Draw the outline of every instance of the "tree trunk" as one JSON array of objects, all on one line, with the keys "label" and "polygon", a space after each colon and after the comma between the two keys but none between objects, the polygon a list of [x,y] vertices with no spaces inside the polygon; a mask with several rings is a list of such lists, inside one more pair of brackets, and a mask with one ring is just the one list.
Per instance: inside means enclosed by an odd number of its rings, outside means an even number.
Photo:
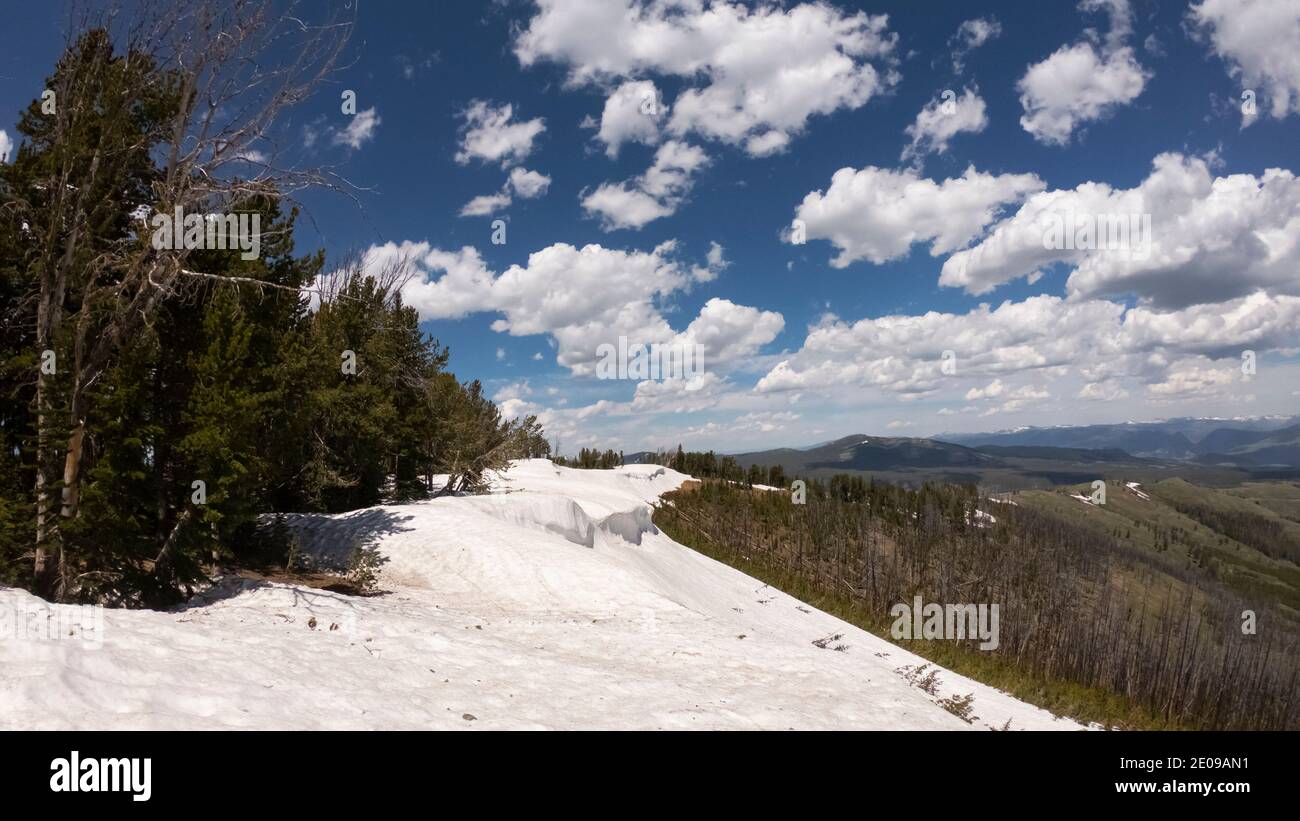
[{"label": "tree trunk", "polygon": [[47,417],[45,405],[46,400],[45,375],[38,371],[36,394],[37,419],[36,468],[35,490],[36,506],[36,532],[33,573],[38,586],[47,572],[47,542],[48,538],[46,518],[50,503],[46,476],[48,455],[45,442]]},{"label": "tree trunk", "polygon": [[68,440],[63,475],[62,500],[61,517],[65,519],[75,518],[78,507],[82,458],[84,446],[85,426],[84,419],[77,422]]},{"label": "tree trunk", "polygon": [[[50,448],[52,414],[50,375],[46,373],[43,352],[53,349],[55,336],[61,325],[66,287],[66,273],[64,268],[54,265],[52,259],[43,271],[37,312],[36,345],[43,358],[37,372],[36,399],[36,415],[37,423],[35,496],[36,500],[36,539],[33,568],[37,589],[42,589],[53,569],[50,559],[51,548],[57,550],[58,531],[57,522],[51,521],[50,512],[52,508],[51,487],[54,483],[56,452]],[[59,367],[55,359],[55,371]]]}]

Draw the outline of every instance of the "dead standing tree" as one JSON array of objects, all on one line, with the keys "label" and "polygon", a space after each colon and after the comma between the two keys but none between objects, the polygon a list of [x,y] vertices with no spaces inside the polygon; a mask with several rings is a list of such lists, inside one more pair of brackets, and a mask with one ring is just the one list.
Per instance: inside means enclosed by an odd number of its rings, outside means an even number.
[{"label": "dead standing tree", "polygon": [[[54,90],[58,104],[49,142],[69,148],[54,154],[46,187],[49,218],[36,231],[41,246],[35,254],[36,341],[40,351],[60,346],[71,360],[56,376],[40,372],[37,385],[36,544],[33,554],[37,589],[55,599],[64,598],[69,578],[58,522],[77,517],[86,447],[87,420],[94,411],[92,390],[124,343],[149,325],[166,299],[217,275],[189,268],[190,248],[155,249],[142,222],[105,241],[91,242],[103,204],[97,197],[117,180],[148,178],[147,189],[110,192],[135,197],[148,213],[225,214],[253,196],[288,198],[307,187],[343,188],[344,182],[327,169],[278,168],[273,126],[286,111],[304,100],[337,69],[351,29],[349,21],[310,26],[290,11],[275,12],[258,2],[224,0],[193,5],[138,3],[129,16],[116,11],[82,19],[77,44],[88,50],[73,70],[59,73]],[[54,488],[60,491],[60,510],[53,516]],[[133,135],[128,128],[111,129],[114,122],[139,126]],[[123,41],[122,54],[115,54],[114,37]]]}]

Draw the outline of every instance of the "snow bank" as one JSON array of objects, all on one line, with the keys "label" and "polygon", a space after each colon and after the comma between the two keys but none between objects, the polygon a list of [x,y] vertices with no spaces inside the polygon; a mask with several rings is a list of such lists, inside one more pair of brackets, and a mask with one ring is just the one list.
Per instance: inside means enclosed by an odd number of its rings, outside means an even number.
[{"label": "snow bank", "polygon": [[[1011,721],[1012,729],[1076,729],[1077,725],[942,669],[937,694],[929,695],[906,681],[900,669],[924,660],[674,542],[652,526],[650,504],[690,477],[649,464],[593,472],[557,467],[542,459],[516,463],[489,495],[374,508],[347,515],[290,517],[305,550],[323,563],[339,562],[357,544],[374,545],[388,560],[381,570],[386,596],[359,598],[302,587],[229,580],[177,612],[103,611],[91,629],[40,629],[74,608],[47,605],[19,590],[0,589],[0,729],[425,728],[489,728],[984,729]],[[974,692],[974,723],[968,724],[939,706],[937,699]]]},{"label": "snow bank", "polygon": [[459,504],[468,504],[494,518],[518,527],[556,534],[570,542],[590,548],[594,546],[595,524],[582,507],[575,501],[567,497],[551,494],[531,494],[526,498],[492,496],[466,499]]}]

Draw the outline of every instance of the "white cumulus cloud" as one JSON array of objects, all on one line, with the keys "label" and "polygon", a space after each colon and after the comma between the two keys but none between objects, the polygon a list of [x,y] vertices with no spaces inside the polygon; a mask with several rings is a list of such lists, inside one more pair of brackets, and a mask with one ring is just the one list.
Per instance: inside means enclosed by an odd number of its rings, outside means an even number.
[{"label": "white cumulus cloud", "polygon": [[1110,32],[1103,38],[1093,29],[1085,30],[1085,38],[1075,44],[1063,46],[1041,62],[1030,66],[1017,85],[1024,114],[1020,120],[1022,127],[1036,139],[1046,144],[1067,145],[1078,129],[1088,123],[1108,116],[1118,107],[1131,102],[1140,95],[1151,74],[1137,62],[1132,48],[1124,44],[1132,32],[1131,13],[1127,0],[1084,0],[1079,7],[1086,11],[1108,11],[1110,19]]},{"label": "white cumulus cloud", "polygon": [[877,264],[906,255],[913,244],[929,242],[931,255],[949,253],[965,246],[996,218],[1000,208],[1044,187],[1044,183],[1033,174],[991,175],[968,168],[962,176],[936,182],[910,170],[895,171],[872,166],[859,170],[843,168],[834,173],[828,190],[809,193],[796,209],[795,218],[804,224],[807,239],[829,239],[841,252],[830,264],[840,268],[864,258]]},{"label": "white cumulus cloud", "polygon": [[1292,347],[1300,336],[1300,297],[1256,294],[1224,302],[1168,311],[1098,299],[1068,299],[1045,295],[979,307],[966,313],[929,312],[918,315],[891,315],[850,322],[829,316],[810,329],[800,350],[785,356],[757,382],[758,393],[816,391],[840,393],[859,386],[903,398],[941,393],[978,403],[998,402],[997,412],[1012,412],[1050,399],[1050,392],[1041,384],[1042,378],[1074,380],[1078,399],[1117,399],[1129,395],[1128,385],[1152,399],[1221,388],[1230,384],[1217,375],[1238,368],[1242,350],[1270,351]]},{"label": "white cumulus cloud", "polygon": [[709,162],[703,149],[675,140],[669,140],[658,148],[652,165],[645,173],[630,181],[603,184],[583,197],[582,205],[589,214],[601,217],[603,229],[607,231],[623,228],[637,229],[654,220],[673,214],[692,186],[694,173]]},{"label": "white cumulus cloud", "polygon": [[[1278,293],[1300,294],[1300,179],[1284,169],[1268,169],[1258,176],[1243,174],[1215,177],[1204,159],[1169,153],[1156,156],[1150,175],[1132,189],[1117,189],[1100,182],[1086,182],[1070,190],[1046,191],[1029,196],[1017,212],[994,226],[979,244],[953,254],[943,265],[940,283],[983,295],[1003,283],[1061,261],[1073,268],[1066,289],[1077,297],[1133,293],[1158,305],[1180,306],[1225,300],[1263,289]],[[1052,240],[1051,233],[1059,225],[1075,238],[1072,249]],[[1103,242],[1101,228],[1110,236],[1125,241]],[[1097,227],[1086,243],[1084,231]]]},{"label": "white cumulus cloud", "polygon": [[617,87],[607,98],[602,114],[597,136],[606,146],[606,154],[612,158],[616,158],[621,147],[626,141],[652,145],[659,142],[661,125],[666,113],[660,93],[653,82],[648,80],[627,81]]},{"label": "white cumulus cloud", "polygon": [[679,136],[695,134],[742,146],[754,156],[781,150],[815,116],[860,107],[898,81],[893,65],[896,36],[887,30],[887,16],[850,13],[823,2],[800,3],[786,8],[776,4],[750,5],[738,2],[644,2],[640,0],[539,0],[537,11],[515,41],[515,53],[524,66],[548,60],[566,66],[572,85],[601,84],[656,75],[679,79],[688,83],[673,102],[667,129]]},{"label": "white cumulus cloud", "polygon": [[[1191,6],[1188,14],[1196,32],[1207,36],[1214,53],[1228,63],[1229,73],[1240,81],[1242,88],[1257,91],[1257,105],[1264,108],[1271,117],[1279,119],[1300,111],[1300,0],[1204,0]],[[1253,112],[1243,107],[1243,125],[1249,125],[1258,115],[1258,107]]]},{"label": "white cumulus cloud", "polygon": [[1002,29],[1000,22],[992,16],[985,18],[976,18],[964,21],[948,43],[952,49],[952,66],[954,74],[961,74],[964,70],[964,60],[969,53],[1001,35]]},{"label": "white cumulus cloud", "polygon": [[525,199],[531,199],[544,195],[548,189],[552,178],[537,171],[528,170],[521,167],[514,167],[510,173],[508,183],[511,190],[517,195]]},{"label": "white cumulus cloud", "polygon": [[480,100],[474,100],[462,114],[463,119],[461,145],[455,156],[456,162],[466,164],[473,160],[506,165],[523,161],[532,152],[534,141],[545,129],[544,119],[540,117],[525,121],[514,121],[513,106],[507,103],[499,106]]},{"label": "white cumulus cloud", "polygon": [[476,196],[464,205],[459,213],[461,217],[487,216],[498,212],[508,207],[512,202],[511,196],[504,191],[496,193]]},{"label": "white cumulus cloud", "polygon": [[337,145],[346,145],[353,149],[358,149],[367,141],[373,139],[377,127],[382,122],[374,107],[355,113],[347,127],[334,133],[332,139],[333,143]]},{"label": "white cumulus cloud", "polygon": [[945,153],[952,138],[961,133],[980,133],[988,126],[985,101],[972,89],[965,89],[959,97],[953,92],[935,97],[922,108],[913,124],[904,129],[911,142],[903,150],[901,157],[904,161],[930,153]]},{"label": "white cumulus cloud", "polygon": [[593,244],[580,248],[560,242],[530,254],[526,265],[513,265],[498,274],[489,269],[479,252],[471,246],[452,251],[431,247],[427,242],[373,245],[361,259],[368,271],[396,264],[409,265],[412,276],[403,288],[403,300],[420,312],[422,320],[451,319],[484,312],[500,314],[492,324],[493,330],[517,336],[548,334],[556,343],[558,363],[580,375],[591,375],[601,343],[617,345],[619,336],[643,345],[693,342],[703,346],[708,368],[728,368],[754,354],[783,330],[781,314],[740,305],[724,299],[710,299],[682,332],[674,331],[661,312],[659,301],[690,286],[695,280],[690,267],[677,259],[675,242],[664,243],[649,252],[612,249]]}]

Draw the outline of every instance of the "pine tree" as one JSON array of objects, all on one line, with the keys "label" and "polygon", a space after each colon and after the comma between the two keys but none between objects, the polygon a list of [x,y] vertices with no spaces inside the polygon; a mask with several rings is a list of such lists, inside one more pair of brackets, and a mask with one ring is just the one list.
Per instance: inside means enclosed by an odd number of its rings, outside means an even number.
[{"label": "pine tree", "polygon": [[[446,370],[448,350],[420,330],[419,315],[400,297],[405,270],[366,271],[354,260],[323,278],[324,254],[294,255],[295,212],[281,213],[279,192],[267,182],[233,181],[223,201],[194,200],[189,179],[213,177],[197,165],[163,169],[157,146],[185,130],[194,100],[177,93],[183,75],[161,71],[141,53],[115,54],[107,33],[91,30],[68,49],[49,82],[61,101],[58,115],[47,115],[35,101],[19,122],[22,143],[12,164],[0,165],[0,484],[0,582],[18,583],[52,599],[158,606],[180,600],[221,564],[267,553],[265,545],[291,542],[258,526],[263,514],[305,510],[342,510],[442,493],[479,491],[514,458],[545,455],[550,451],[538,419],[505,420],[477,381],[461,382]],[[262,254],[246,261],[236,250],[198,249],[175,255],[152,247],[138,215],[141,206],[163,210],[182,201],[261,217]],[[320,282],[314,311],[300,288]],[[57,366],[41,368],[47,349]]]}]

